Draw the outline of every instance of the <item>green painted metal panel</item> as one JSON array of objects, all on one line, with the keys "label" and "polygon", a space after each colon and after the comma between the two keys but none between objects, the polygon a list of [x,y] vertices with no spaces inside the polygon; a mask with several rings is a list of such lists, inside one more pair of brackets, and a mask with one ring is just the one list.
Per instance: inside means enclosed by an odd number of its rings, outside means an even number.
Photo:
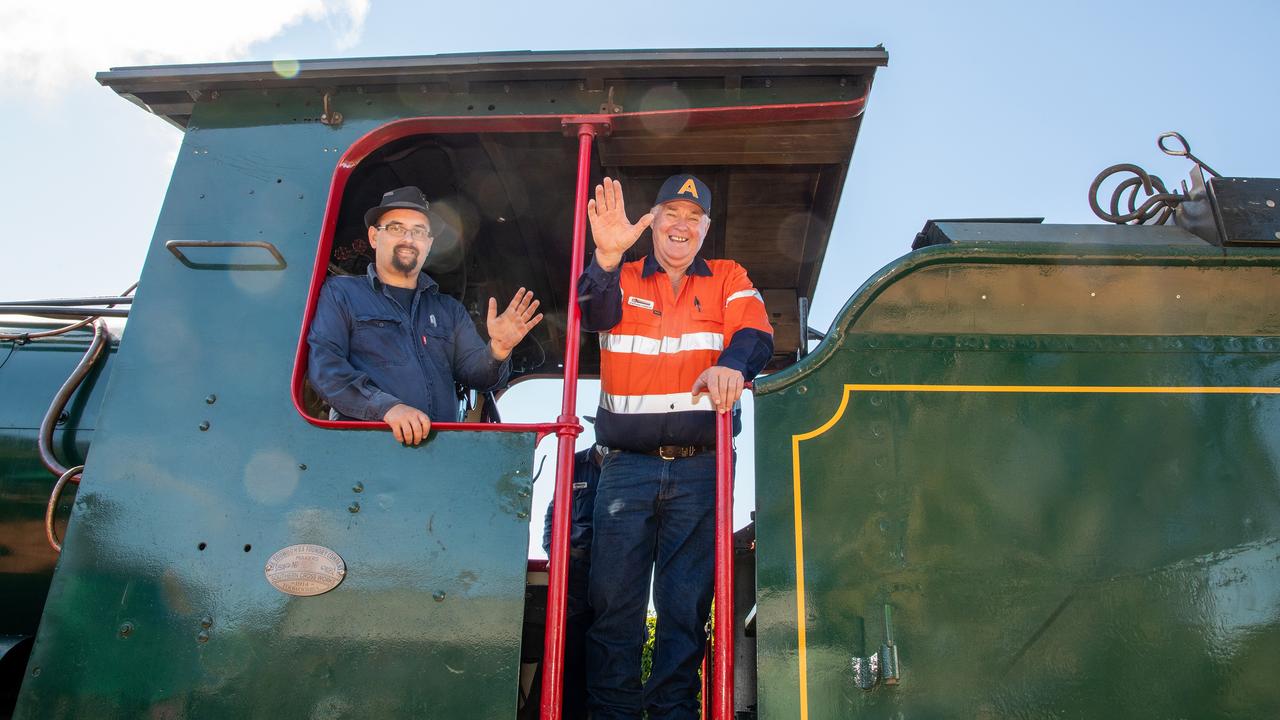
[{"label": "green painted metal panel", "polygon": [[[37,448],[38,429],[53,397],[82,357],[92,332],[76,332],[67,335],[20,344],[16,342],[0,342],[0,456],[0,609],[0,634],[27,638],[35,633],[57,559],[45,538],[44,516],[55,478],[42,466]],[[69,467],[84,463],[114,355],[114,344],[103,354],[95,370],[91,372],[67,404],[67,419],[54,429],[53,446],[58,458]],[[74,484],[65,489],[55,515],[55,529],[63,534],[75,492]],[[6,333],[21,329],[5,326]]]},{"label": "green painted metal panel", "polygon": [[[401,448],[384,432],[330,431],[311,426],[293,409],[289,384],[325,199],[338,152],[377,123],[355,119],[336,131],[316,123],[249,125],[206,129],[200,106],[186,135],[145,264],[127,332],[109,379],[94,444],[23,687],[16,717],[512,717],[515,709],[527,550],[533,434],[438,434],[420,448]],[[327,595],[297,599],[274,590],[264,578],[264,562],[275,551],[298,542],[326,545],[345,558],[347,579]],[[163,248],[167,240],[267,240],[279,248],[288,265],[281,271],[243,271],[187,268]],[[195,249],[187,253],[197,262],[261,262],[262,250]]]},{"label": "green painted metal panel", "polygon": [[[757,385],[756,407],[760,717],[767,718],[1023,717],[1028,718],[1143,717],[1264,718],[1280,715],[1280,690],[1273,681],[1280,654],[1280,394],[1280,346],[1273,306],[1257,302],[1273,290],[1278,255],[1261,251],[1227,261],[1212,247],[1185,273],[1170,260],[1096,248],[1050,258],[1012,248],[1001,258],[981,249],[932,248],[912,254],[874,278],[851,300],[821,348],[805,362]],[[902,675],[899,685],[858,689],[852,659],[874,654],[885,640],[884,609],[889,606]],[[1194,324],[1198,334],[1160,334],[1160,330]],[[1220,394],[1199,389],[1234,386],[1264,388]],[[1134,393],[1124,387],[1164,388]]]}]

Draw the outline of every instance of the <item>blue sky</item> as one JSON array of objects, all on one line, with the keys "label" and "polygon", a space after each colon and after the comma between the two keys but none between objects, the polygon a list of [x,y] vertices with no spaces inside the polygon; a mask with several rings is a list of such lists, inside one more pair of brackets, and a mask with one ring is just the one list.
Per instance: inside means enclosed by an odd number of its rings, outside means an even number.
[{"label": "blue sky", "polygon": [[[399,55],[486,51],[690,47],[886,46],[891,63],[877,74],[812,310],[812,325],[825,329],[848,296],[876,270],[908,251],[911,239],[929,217],[1043,216],[1050,222],[1093,223],[1085,195],[1094,174],[1112,163],[1135,162],[1175,185],[1191,169],[1188,161],[1162,156],[1153,144],[1160,131],[1179,130],[1199,156],[1226,176],[1280,175],[1280,137],[1277,133],[1280,2],[1057,3],[1011,2],[826,2],[456,3],[373,0],[223,0],[217,7],[158,0],[123,0],[108,4],[73,3],[54,9],[0,6],[0,131],[9,178],[0,194],[0,217],[5,218],[3,299],[116,293],[137,278],[181,138],[178,131],[97,85],[92,73],[120,65],[258,59]],[[512,391],[508,413],[543,419],[555,416],[558,390],[543,388]],[[583,387],[588,406],[595,387]]]}]

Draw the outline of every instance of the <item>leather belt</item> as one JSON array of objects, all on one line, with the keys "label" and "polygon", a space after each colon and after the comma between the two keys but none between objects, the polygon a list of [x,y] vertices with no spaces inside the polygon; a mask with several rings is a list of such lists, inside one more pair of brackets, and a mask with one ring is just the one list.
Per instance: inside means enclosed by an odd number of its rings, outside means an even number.
[{"label": "leather belt", "polygon": [[656,456],[665,460],[670,460],[687,458],[692,457],[700,453],[709,451],[714,452],[715,448],[713,446],[679,445],[665,445],[652,450],[642,452],[642,454]]}]

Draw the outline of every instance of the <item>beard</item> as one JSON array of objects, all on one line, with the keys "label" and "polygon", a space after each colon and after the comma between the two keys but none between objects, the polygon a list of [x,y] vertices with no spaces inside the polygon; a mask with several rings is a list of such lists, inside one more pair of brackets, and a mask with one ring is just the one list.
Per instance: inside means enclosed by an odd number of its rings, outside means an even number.
[{"label": "beard", "polygon": [[391,259],[391,264],[394,269],[407,275],[414,272],[417,268],[418,254],[416,249],[410,248],[413,253],[402,255],[399,248],[393,253]]}]

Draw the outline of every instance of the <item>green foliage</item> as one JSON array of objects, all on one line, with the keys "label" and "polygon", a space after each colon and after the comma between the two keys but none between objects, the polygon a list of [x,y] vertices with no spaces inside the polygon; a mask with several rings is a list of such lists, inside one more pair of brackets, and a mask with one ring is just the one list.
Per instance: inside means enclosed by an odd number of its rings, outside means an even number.
[{"label": "green foliage", "polygon": [[647,638],[643,648],[642,656],[641,673],[642,682],[646,682],[651,674],[656,634],[656,623],[657,621],[655,613],[648,613],[646,621],[646,630]]}]

